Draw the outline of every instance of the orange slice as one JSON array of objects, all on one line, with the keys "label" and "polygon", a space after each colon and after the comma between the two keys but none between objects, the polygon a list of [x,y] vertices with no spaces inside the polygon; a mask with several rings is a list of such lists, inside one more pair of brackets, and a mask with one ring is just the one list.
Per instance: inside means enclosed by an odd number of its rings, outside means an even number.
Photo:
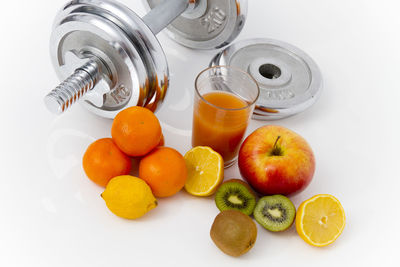
[{"label": "orange slice", "polygon": [[314,246],[321,247],[326,246],[334,242],[339,237],[343,230],[345,225],[345,212],[340,202],[336,198],[331,195],[325,194],[321,194],[315,196],[310,199],[303,202],[298,209],[296,217],[296,228],[298,233],[303,240],[309,244]]},{"label": "orange slice", "polygon": [[197,196],[209,196],[215,193],[218,187],[222,182],[224,178],[224,162],[220,154],[216,152],[209,147],[198,146],[192,149],[188,152],[184,156],[187,168],[188,174],[187,180],[185,186],[186,191],[191,194]]}]

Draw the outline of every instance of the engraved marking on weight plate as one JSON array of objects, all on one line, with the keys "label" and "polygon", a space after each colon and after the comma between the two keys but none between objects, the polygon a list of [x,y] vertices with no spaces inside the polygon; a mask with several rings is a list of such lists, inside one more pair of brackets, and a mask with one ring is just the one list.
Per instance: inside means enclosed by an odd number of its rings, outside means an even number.
[{"label": "engraved marking on weight plate", "polygon": [[124,86],[122,85],[120,86],[111,92],[111,96],[114,100],[116,104],[119,104],[125,101],[126,99],[130,97],[130,93],[128,89]]},{"label": "engraved marking on weight plate", "polygon": [[295,97],[295,93],[292,90],[288,89],[285,89],[281,90],[271,90],[265,91],[265,96],[270,99],[277,100],[285,100],[290,99]]},{"label": "engraved marking on weight plate", "polygon": [[210,12],[207,16],[201,19],[201,25],[202,25],[207,29],[208,33],[211,33],[218,29],[222,26],[226,19],[226,13],[220,8],[216,6]]}]

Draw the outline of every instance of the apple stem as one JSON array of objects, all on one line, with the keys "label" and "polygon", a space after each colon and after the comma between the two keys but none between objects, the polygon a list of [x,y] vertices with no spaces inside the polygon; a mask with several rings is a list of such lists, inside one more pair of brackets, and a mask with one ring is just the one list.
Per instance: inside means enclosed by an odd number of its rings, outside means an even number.
[{"label": "apple stem", "polygon": [[270,155],[275,156],[280,156],[282,155],[282,151],[280,147],[278,147],[278,141],[280,140],[281,136],[278,136],[275,142],[272,150]]},{"label": "apple stem", "polygon": [[277,144],[279,140],[281,137],[282,136],[278,136],[274,144],[274,150],[278,149],[277,148]]}]

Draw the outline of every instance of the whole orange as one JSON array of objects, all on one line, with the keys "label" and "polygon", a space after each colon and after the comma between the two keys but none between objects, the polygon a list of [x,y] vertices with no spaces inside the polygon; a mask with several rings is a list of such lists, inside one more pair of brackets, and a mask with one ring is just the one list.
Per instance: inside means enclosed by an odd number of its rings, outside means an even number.
[{"label": "whole orange", "polygon": [[185,161],[182,155],[174,149],[166,147],[159,147],[155,149],[148,155],[142,159],[139,165],[139,177],[145,181],[151,187],[153,194],[157,197],[168,197],[173,195],[180,191],[185,185],[187,177],[187,171]]},{"label": "whole orange", "polygon": [[97,184],[101,186],[105,187],[111,179],[117,176],[129,174],[131,169],[131,162],[130,158],[121,151],[115,144],[111,138],[103,138],[105,139],[100,139],[91,144],[87,149],[83,157],[83,168],[88,178]]},{"label": "whole orange", "polygon": [[115,118],[113,122],[111,131],[112,137],[117,146],[125,153],[130,156],[136,157],[145,155],[155,148],[160,142],[162,134],[160,123],[154,113],[147,109],[142,107],[131,107],[120,112]]}]

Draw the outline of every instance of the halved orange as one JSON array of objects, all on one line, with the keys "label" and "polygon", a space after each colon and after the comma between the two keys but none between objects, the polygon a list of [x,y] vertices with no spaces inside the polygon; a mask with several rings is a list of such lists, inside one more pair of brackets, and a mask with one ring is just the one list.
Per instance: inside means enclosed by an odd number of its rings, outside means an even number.
[{"label": "halved orange", "polygon": [[218,187],[222,182],[224,178],[224,162],[220,154],[216,152],[209,147],[199,146],[192,149],[188,152],[184,156],[188,173],[187,180],[185,186],[186,191],[191,194],[197,196],[208,196],[212,195],[216,191]]},{"label": "halved orange", "polygon": [[345,212],[340,202],[334,196],[326,194],[319,194],[303,202],[298,209],[296,217],[296,229],[301,238],[310,245],[321,247],[326,246],[332,243],[339,237],[343,230],[345,225]]}]

